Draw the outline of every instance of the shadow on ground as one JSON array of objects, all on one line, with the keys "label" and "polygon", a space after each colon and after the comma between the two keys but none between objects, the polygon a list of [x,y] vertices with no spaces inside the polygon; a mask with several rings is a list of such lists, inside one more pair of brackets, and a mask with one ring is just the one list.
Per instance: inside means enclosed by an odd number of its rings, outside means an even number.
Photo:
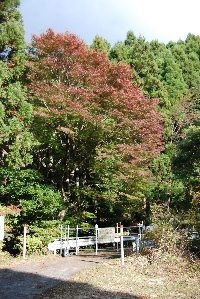
[{"label": "shadow on ground", "polygon": [[25,272],[20,272],[8,269],[1,269],[0,272],[0,298],[7,299],[21,299],[34,298],[35,296],[47,291],[49,287],[55,287],[64,281],[61,280],[47,277]]},{"label": "shadow on ground", "polygon": [[67,282],[61,279],[51,278],[31,273],[14,271],[9,269],[2,269],[0,272],[0,298],[7,299],[24,299],[59,298],[77,299],[90,298],[95,298],[136,299],[140,299],[145,297],[130,296],[132,295],[124,293],[109,292],[95,288],[85,283],[81,283]]},{"label": "shadow on ground", "polygon": [[[97,289],[87,284],[70,282],[70,277],[86,268],[94,267],[108,259],[119,257],[119,255],[113,252],[107,253],[109,252],[98,253],[98,257],[92,252],[86,254],[82,252],[78,257],[73,255],[63,258],[59,256],[52,260],[47,260],[29,264],[25,264],[10,268],[0,269],[0,298],[5,299],[18,299],[55,298],[67,298],[69,299],[74,298],[78,299],[89,298],[107,298],[132,299],[141,298],[143,297],[138,297],[127,294],[115,293]],[[58,297],[58,292],[64,292],[64,297],[61,295]]]}]

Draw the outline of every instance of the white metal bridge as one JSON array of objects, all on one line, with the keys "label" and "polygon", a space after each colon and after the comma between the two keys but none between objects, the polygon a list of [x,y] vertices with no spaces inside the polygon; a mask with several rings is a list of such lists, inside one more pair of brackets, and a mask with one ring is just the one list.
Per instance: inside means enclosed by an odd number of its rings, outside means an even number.
[{"label": "white metal bridge", "polygon": [[[85,248],[89,246],[95,246],[96,250],[96,255],[97,253],[99,244],[107,244],[111,243],[118,248],[119,243],[123,242],[127,242],[131,241],[133,246],[133,250],[139,251],[139,249],[141,242],[144,228],[143,223],[136,226],[124,227],[118,226],[114,227],[100,228],[96,224],[94,228],[82,228],[77,226],[76,228],[71,228],[68,226],[64,226],[64,231],[61,225],[61,234],[59,239],[55,239],[53,242],[48,244],[48,251],[54,251],[54,255],[58,251],[65,256],[67,256],[70,250],[76,250],[76,256],[78,253],[80,247]],[[89,236],[80,236],[79,232],[82,230],[85,234],[87,230],[91,232]],[[75,231],[75,236],[69,236],[73,233],[71,231]],[[64,232],[64,239],[63,236],[63,230]]]}]

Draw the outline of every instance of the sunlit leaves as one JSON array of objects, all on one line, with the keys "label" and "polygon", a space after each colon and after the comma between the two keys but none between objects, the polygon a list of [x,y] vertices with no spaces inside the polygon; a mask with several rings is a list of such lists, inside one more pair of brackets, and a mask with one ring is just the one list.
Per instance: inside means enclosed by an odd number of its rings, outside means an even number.
[{"label": "sunlit leaves", "polygon": [[[149,153],[159,148],[161,136],[160,116],[156,110],[158,100],[148,99],[141,95],[137,87],[132,85],[131,80],[132,75],[129,67],[120,64],[116,65],[108,61],[104,53],[87,49],[84,45],[82,41],[78,39],[76,35],[67,32],[64,34],[56,34],[50,29],[39,37],[34,36],[32,44],[38,61],[27,63],[31,70],[30,75],[30,80],[32,80],[31,89],[36,98],[40,98],[41,105],[37,113],[57,114],[63,117],[66,115],[74,115],[87,121],[107,132],[109,138],[115,134],[113,141],[117,145],[118,149],[122,154],[126,150],[128,155],[135,159],[139,154],[138,150],[145,153],[144,146],[138,146],[144,144]],[[110,117],[114,120],[112,126],[103,120]]]},{"label": "sunlit leaves", "polygon": [[132,193],[137,183],[132,183],[136,175],[140,176],[139,167],[146,167],[149,163],[153,156],[158,156],[162,148],[162,119],[157,110],[158,100],[146,98],[139,90],[138,86],[132,86],[132,73],[130,67],[120,63],[116,64],[109,61],[106,53],[84,47],[84,42],[75,35],[68,32],[61,34],[56,34],[50,29],[39,37],[33,36],[32,45],[29,52],[29,59],[27,63],[27,75],[28,83],[27,87],[34,107],[34,114],[37,121],[34,130],[40,141],[41,145],[37,155],[39,164],[46,177],[46,181],[53,183],[61,189],[63,198],[69,203],[68,208],[71,213],[77,213],[85,209],[99,218],[104,217],[103,214],[112,215],[116,209],[118,204],[119,215],[122,211],[119,202],[124,206],[127,201],[126,193]]}]

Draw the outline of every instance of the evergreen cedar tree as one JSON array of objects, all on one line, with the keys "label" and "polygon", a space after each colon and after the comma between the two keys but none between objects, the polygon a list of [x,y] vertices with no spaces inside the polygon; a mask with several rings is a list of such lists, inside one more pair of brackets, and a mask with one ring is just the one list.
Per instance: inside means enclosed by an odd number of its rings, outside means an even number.
[{"label": "evergreen cedar tree", "polygon": [[[74,34],[67,32],[63,34],[56,34],[50,29],[39,37],[33,34],[32,41],[32,46],[29,53],[29,60],[26,65],[29,69],[28,76],[29,82],[28,86],[29,92],[40,103],[35,106],[35,114],[48,118],[52,117],[52,122],[59,119],[60,123],[55,124],[55,129],[61,129],[71,139],[78,139],[78,121],[88,123],[99,132],[103,132],[100,136],[97,144],[98,152],[102,159],[110,157],[116,159],[122,168],[127,170],[138,165],[148,165],[151,158],[158,155],[163,150],[162,137],[163,127],[161,123],[163,120],[157,109],[159,99],[150,99],[141,94],[138,86],[131,83],[132,73],[130,67],[119,63],[116,65],[108,60],[106,52],[90,49]],[[70,121],[70,128],[67,119],[74,119],[74,122]]]},{"label": "evergreen cedar tree", "polygon": [[0,127],[0,154],[1,158],[0,165],[1,168],[0,173],[7,167],[11,169],[15,168],[19,168],[32,162],[31,148],[33,144],[33,137],[29,129],[32,118],[32,106],[26,101],[26,97],[23,86],[21,82],[21,76],[24,70],[25,58],[25,51],[26,43],[24,37],[24,30],[22,22],[22,18],[20,13],[16,8],[20,5],[20,0],[6,0],[4,1],[0,1]]}]

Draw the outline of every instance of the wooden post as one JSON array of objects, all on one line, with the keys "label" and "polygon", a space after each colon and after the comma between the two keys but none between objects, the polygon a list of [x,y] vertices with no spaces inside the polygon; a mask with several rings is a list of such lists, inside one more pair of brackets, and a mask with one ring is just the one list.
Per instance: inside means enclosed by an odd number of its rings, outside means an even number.
[{"label": "wooden post", "polygon": [[123,240],[123,225],[120,225],[120,235],[121,233],[120,237],[121,249],[121,265],[124,265],[124,255]]},{"label": "wooden post", "polygon": [[77,224],[76,231],[76,256],[78,253],[78,226]]},{"label": "wooden post", "polygon": [[27,225],[24,225],[24,235],[23,248],[23,259],[25,259],[26,251],[26,235]]},{"label": "wooden post", "polygon": [[[118,240],[117,241],[117,253],[119,251],[119,247]],[[118,235],[118,222],[117,224],[117,237]]]},{"label": "wooden post", "polygon": [[136,247],[137,253],[139,253],[140,247],[140,243],[139,234],[138,237],[136,240]]},{"label": "wooden post", "polygon": [[4,238],[4,216],[0,216],[0,240],[1,242]]},{"label": "wooden post", "polygon": [[60,254],[62,257],[62,226],[61,224],[61,229],[60,242]]},{"label": "wooden post", "polygon": [[67,251],[69,254],[69,226],[68,224],[67,231]]},{"label": "wooden post", "polygon": [[98,241],[97,243],[98,239],[98,226],[96,223],[95,227],[96,233],[96,254],[97,256],[98,245]]},{"label": "wooden post", "polygon": [[1,248],[1,242],[4,238],[4,216],[0,216],[0,250]]}]

